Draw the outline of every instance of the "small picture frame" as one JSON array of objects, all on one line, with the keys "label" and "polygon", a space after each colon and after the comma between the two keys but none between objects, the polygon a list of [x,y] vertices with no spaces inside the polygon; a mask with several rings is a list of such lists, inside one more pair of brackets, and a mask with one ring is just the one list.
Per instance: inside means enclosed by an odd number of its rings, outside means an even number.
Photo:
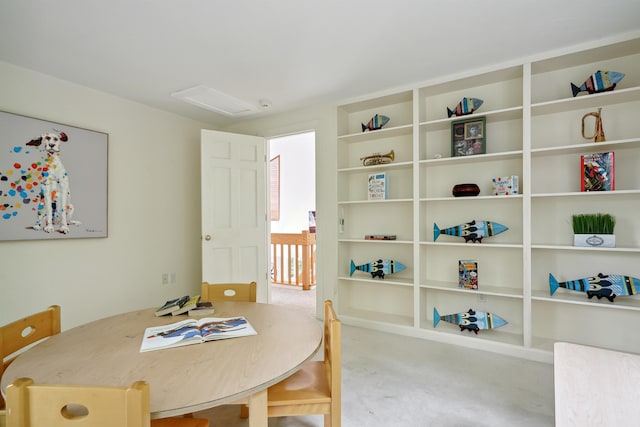
[{"label": "small picture frame", "polygon": [[451,157],[456,157],[482,154],[486,153],[486,117],[477,117],[472,119],[453,121],[451,127]]}]

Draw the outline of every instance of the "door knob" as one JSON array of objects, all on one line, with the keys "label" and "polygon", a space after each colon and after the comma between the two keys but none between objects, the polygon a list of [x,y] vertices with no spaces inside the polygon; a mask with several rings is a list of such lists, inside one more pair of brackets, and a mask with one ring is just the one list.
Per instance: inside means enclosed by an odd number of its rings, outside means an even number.
[{"label": "door knob", "polygon": [[211,235],[207,234],[207,236],[206,234],[204,238],[206,241],[210,241],[212,239]]}]

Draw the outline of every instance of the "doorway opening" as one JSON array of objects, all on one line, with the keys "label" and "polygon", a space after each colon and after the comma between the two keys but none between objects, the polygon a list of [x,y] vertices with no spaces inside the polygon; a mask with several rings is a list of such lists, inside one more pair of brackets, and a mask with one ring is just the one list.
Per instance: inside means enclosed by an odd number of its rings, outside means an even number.
[{"label": "doorway opening", "polygon": [[316,207],[315,186],[315,131],[311,131],[273,138],[269,140],[270,180],[270,213],[271,217],[270,228],[271,235],[270,256],[271,279],[270,284],[271,304],[290,306],[307,311],[311,316],[316,316],[315,249],[315,213]]}]

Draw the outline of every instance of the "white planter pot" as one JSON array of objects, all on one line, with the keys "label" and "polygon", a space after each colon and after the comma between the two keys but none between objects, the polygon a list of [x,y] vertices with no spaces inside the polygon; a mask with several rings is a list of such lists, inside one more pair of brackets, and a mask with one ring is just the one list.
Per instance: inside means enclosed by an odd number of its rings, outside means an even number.
[{"label": "white planter pot", "polygon": [[574,246],[581,247],[596,247],[615,248],[615,234],[574,234]]}]

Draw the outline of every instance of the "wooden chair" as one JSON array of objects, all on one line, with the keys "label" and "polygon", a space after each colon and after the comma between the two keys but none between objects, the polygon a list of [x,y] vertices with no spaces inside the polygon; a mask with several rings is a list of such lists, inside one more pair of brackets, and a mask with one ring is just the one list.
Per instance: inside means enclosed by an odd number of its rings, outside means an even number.
[{"label": "wooden chair", "polygon": [[335,313],[331,299],[324,302],[324,361],[307,361],[299,371],[268,389],[268,417],[296,416],[318,414],[324,414],[324,427],[340,427],[341,423],[341,324]]},{"label": "wooden chair", "polygon": [[[60,307],[56,305],[52,305],[47,309],[24,318],[0,327],[0,378],[17,355],[15,353],[24,348],[43,339],[60,333],[61,329],[61,311]],[[4,400],[0,394],[0,410],[6,406]]]},{"label": "wooden chair", "polygon": [[207,301],[211,302],[220,301],[256,302],[256,282],[244,283],[221,283],[211,284],[207,282],[203,282],[201,286],[201,301]]},{"label": "wooden chair", "polygon": [[[201,286],[201,301],[210,301],[208,302],[223,301],[256,302],[256,282],[244,283],[219,283],[211,284],[207,282],[203,282]],[[241,418],[248,418],[248,406],[245,401],[240,401],[241,405]]]},{"label": "wooden chair", "polygon": [[170,418],[150,420],[150,393],[148,383],[141,381],[135,382],[129,387],[119,387],[35,384],[31,378],[19,378],[6,388],[7,401],[6,420],[8,427],[62,427],[69,426],[98,427],[108,426],[133,427],[209,427],[209,421],[205,419],[185,418]]}]

